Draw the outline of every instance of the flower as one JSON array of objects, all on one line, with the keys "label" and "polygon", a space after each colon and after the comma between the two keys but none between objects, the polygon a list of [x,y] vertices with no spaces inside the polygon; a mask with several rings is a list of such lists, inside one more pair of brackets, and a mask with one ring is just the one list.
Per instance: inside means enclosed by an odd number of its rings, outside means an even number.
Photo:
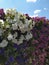
[{"label": "flower", "polygon": [[7,38],[8,40],[12,40],[13,39],[13,35],[11,34],[9,34]]},{"label": "flower", "polygon": [[25,36],[25,38],[27,41],[33,37],[31,33],[30,32],[26,34],[28,35]]},{"label": "flower", "polygon": [[3,9],[0,9],[0,19],[5,20],[5,14]]},{"label": "flower", "polygon": [[1,19],[0,20],[0,24],[1,22],[3,26],[4,25],[4,21]]},{"label": "flower", "polygon": [[10,25],[6,25],[6,28],[10,28]]},{"label": "flower", "polygon": [[1,64],[6,65],[45,65],[49,62],[46,60],[49,60],[48,58],[49,54],[49,22],[48,24],[49,21],[49,20],[48,20],[43,17],[39,18],[39,17],[32,18],[28,16],[30,15],[26,14],[27,15],[20,13],[19,13],[15,10],[17,9],[10,9],[6,10],[6,11],[5,13],[3,9],[0,9],[0,64],[3,65]]},{"label": "flower", "polygon": [[4,40],[0,43],[0,47],[6,47],[8,45],[8,41]]},{"label": "flower", "polygon": [[24,26],[26,27],[23,29],[26,29],[26,31],[29,31],[33,28],[32,23],[33,25],[31,18],[30,20],[26,19],[25,22]]},{"label": "flower", "polygon": [[16,40],[18,39],[14,39],[11,41],[15,44],[19,45],[23,43],[23,40],[22,39]]},{"label": "flower", "polygon": [[17,45],[19,45],[23,43],[24,37],[22,34],[20,38],[17,42]]},{"label": "flower", "polygon": [[0,27],[0,36],[2,36],[3,31]]},{"label": "flower", "polygon": [[34,27],[36,22],[34,21],[33,21],[33,25]]},{"label": "flower", "polygon": [[17,39],[13,38],[12,41],[13,43],[17,44]]},{"label": "flower", "polygon": [[14,15],[16,14],[16,9],[6,9],[5,15],[6,14],[8,14],[11,15],[9,14]]},{"label": "flower", "polygon": [[23,63],[25,65],[25,61],[22,57],[18,56],[17,55],[16,59],[18,62],[19,63],[22,65]]},{"label": "flower", "polygon": [[17,30],[18,28],[17,23],[13,24],[12,23],[12,28],[13,30]]},{"label": "flower", "polygon": [[10,56],[8,61],[11,62],[15,61],[14,60],[14,57],[12,56]]},{"label": "flower", "polygon": [[19,35],[18,34],[16,31],[13,35],[13,38],[15,38]]}]

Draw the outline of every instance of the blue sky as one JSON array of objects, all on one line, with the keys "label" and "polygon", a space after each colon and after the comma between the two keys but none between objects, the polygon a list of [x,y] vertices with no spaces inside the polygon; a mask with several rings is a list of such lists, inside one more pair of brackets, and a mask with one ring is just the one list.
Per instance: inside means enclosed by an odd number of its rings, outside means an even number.
[{"label": "blue sky", "polygon": [[0,8],[5,8],[3,9],[12,8],[16,8],[18,12],[21,12],[25,14],[27,13],[28,14],[31,16],[36,17],[34,16],[45,17],[49,19],[49,0],[0,0]]}]

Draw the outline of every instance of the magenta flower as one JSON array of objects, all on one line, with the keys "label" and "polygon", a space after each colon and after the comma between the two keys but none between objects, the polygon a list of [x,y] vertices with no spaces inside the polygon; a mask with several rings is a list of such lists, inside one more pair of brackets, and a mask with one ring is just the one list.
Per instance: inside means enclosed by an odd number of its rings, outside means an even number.
[{"label": "magenta flower", "polygon": [[6,20],[5,19],[5,14],[3,9],[0,9],[0,19]]}]

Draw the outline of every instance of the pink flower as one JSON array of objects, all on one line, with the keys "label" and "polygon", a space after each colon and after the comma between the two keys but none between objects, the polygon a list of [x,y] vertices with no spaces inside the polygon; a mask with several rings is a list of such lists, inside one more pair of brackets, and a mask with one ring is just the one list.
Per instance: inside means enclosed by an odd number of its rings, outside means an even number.
[{"label": "pink flower", "polygon": [[39,43],[38,40],[33,40],[32,44],[38,44]]},{"label": "pink flower", "polygon": [[39,54],[39,58],[40,62],[44,63],[44,62],[46,55],[46,51],[44,54],[43,52],[40,56]]},{"label": "pink flower", "polygon": [[4,19],[5,15],[4,10],[2,9],[0,9],[0,19],[6,20],[5,19],[5,17]]}]

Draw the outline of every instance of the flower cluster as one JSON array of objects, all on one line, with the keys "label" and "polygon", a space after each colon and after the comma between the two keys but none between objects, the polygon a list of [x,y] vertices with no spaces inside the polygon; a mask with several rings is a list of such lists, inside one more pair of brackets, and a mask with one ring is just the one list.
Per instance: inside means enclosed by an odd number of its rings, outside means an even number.
[{"label": "flower cluster", "polygon": [[[5,21],[1,19],[0,20],[0,47],[6,47],[11,40],[11,43],[14,43],[18,45],[22,43],[24,43],[22,42],[26,40],[27,41],[31,39],[33,37],[31,32],[30,32],[32,28],[33,28],[35,24],[34,21],[30,20],[32,19],[28,20],[26,17],[26,16],[20,13],[19,13],[14,9],[9,9],[4,12],[5,14],[5,18],[4,16],[5,20]],[[3,13],[2,11],[1,13]]]},{"label": "flower cluster", "polygon": [[35,25],[32,31],[33,36],[33,40],[31,44],[32,44],[32,46],[30,45],[28,48],[30,49],[30,53],[32,54],[29,54],[30,56],[27,62],[28,65],[49,65],[49,20],[44,17],[37,17],[33,18],[35,17],[31,18],[29,17],[27,13],[26,15],[28,19],[33,19],[31,20],[35,21],[36,24]]},{"label": "flower cluster", "polygon": [[[35,24],[35,22],[34,21],[32,21],[32,19],[27,19],[26,15],[17,12],[16,9],[8,9],[8,10],[3,10],[3,9],[0,9],[0,63],[1,65],[18,65],[19,63],[22,65],[25,63],[24,60],[26,59],[24,57],[21,57],[22,54],[21,54],[23,51],[25,52],[24,50],[25,50],[26,47],[28,47],[29,43],[29,41],[33,39],[33,36],[31,31],[33,28]],[[25,59],[23,60],[23,58]],[[20,61],[21,61],[21,64]],[[24,53],[23,54],[24,54]]]},{"label": "flower cluster", "polygon": [[19,13],[14,9],[9,9],[5,11],[2,9],[0,9],[0,65],[49,65],[49,20],[44,17],[38,18],[40,17],[34,17],[36,18],[32,17],[34,18],[29,17],[29,15],[27,14],[23,14]]},{"label": "flower cluster", "polygon": [[48,56],[49,52],[48,49],[49,51],[49,20],[44,17],[38,18],[37,16],[36,18],[32,18],[32,21],[33,19],[36,23],[35,26],[32,31],[34,40],[33,40],[32,44],[35,45],[35,49],[36,49],[32,54],[34,57],[33,61],[34,65],[49,65],[48,59],[49,61],[49,54]]}]

